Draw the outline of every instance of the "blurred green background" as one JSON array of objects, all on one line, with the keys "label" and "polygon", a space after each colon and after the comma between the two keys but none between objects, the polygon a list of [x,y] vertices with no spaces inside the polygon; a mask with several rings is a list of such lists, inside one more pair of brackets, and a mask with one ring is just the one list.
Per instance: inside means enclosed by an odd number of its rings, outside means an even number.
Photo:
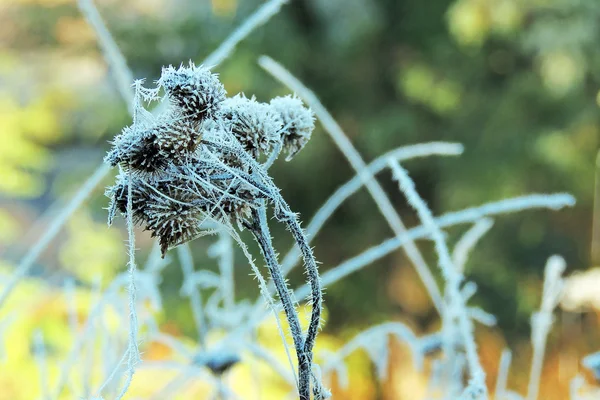
[{"label": "blurred green background", "polygon": [[[437,140],[461,142],[466,150],[460,158],[430,158],[406,163],[421,193],[436,214],[533,192],[571,192],[577,199],[577,207],[558,212],[532,211],[500,217],[473,253],[465,273],[481,288],[473,301],[498,317],[499,328],[481,330],[482,357],[492,383],[500,350],[506,345],[516,350],[511,384],[523,389],[530,357],[528,343],[530,314],[539,306],[544,262],[552,254],[563,254],[571,271],[593,268],[599,260],[591,258],[595,168],[600,126],[600,1],[590,0],[291,0],[278,15],[240,44],[234,54],[217,69],[229,95],[242,92],[264,101],[288,91],[257,66],[257,56],[267,54],[282,63],[320,97],[367,161],[401,145]],[[8,274],[56,212],[54,200],[64,201],[100,163],[112,137],[131,121],[91,31],[72,0],[0,0],[0,248],[3,271]],[[261,3],[254,0],[100,0],[97,4],[136,78],[157,79],[163,65],[202,60]],[[432,332],[438,318],[411,266],[400,251],[326,289],[326,334],[343,342],[362,328],[391,319],[410,320],[417,331]],[[32,271],[46,285],[60,285],[65,276],[74,276],[85,285],[101,272],[104,284],[125,267],[124,232],[105,227],[107,200],[98,189],[82,211],[78,212]],[[354,172],[319,125],[309,145],[290,164],[280,160],[271,171],[289,204],[306,222],[338,186],[348,180]],[[324,270],[393,235],[366,192],[359,193],[346,202],[314,242],[316,256]],[[597,309],[562,312],[557,320],[564,321],[550,339],[546,378],[559,377],[541,388],[543,399],[565,399],[568,382],[578,368],[576,359],[600,346]],[[180,300],[181,269],[168,268],[162,286],[165,302],[163,322],[183,336],[193,331],[188,305]],[[361,385],[370,388],[353,398],[405,398],[392,383],[377,385],[365,360]],[[419,223],[387,172],[380,180],[409,226]],[[236,278],[237,296],[254,298],[259,293],[246,264],[238,256]],[[213,239],[200,239],[192,244],[199,264],[215,270],[214,260],[202,260]],[[291,244],[282,226],[273,228],[276,245],[283,253]],[[2,387],[18,377],[0,378],[0,399],[33,398],[13,392],[15,397],[3,397]],[[431,266],[436,262],[431,244],[419,244]],[[454,244],[464,229],[448,229],[448,241]],[[139,240],[140,254],[148,252],[150,240],[142,235]],[[294,284],[304,278],[299,271],[290,279]]]}]

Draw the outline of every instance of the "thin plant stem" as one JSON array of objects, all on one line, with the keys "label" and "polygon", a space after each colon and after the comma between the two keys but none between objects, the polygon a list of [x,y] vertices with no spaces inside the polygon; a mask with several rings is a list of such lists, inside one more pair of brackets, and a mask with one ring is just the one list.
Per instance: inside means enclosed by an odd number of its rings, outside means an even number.
[{"label": "thin plant stem", "polygon": [[507,387],[508,375],[512,357],[511,351],[507,349],[504,349],[501,355],[496,383],[495,390],[494,400],[503,400]]},{"label": "thin plant stem", "polygon": [[533,354],[526,400],[536,400],[538,397],[540,380],[542,373],[543,363],[546,346],[547,338],[553,323],[553,312],[559,301],[564,284],[564,282],[561,276],[566,268],[566,264],[563,258],[555,255],[549,258],[545,266],[543,291],[542,298],[542,303],[539,311],[533,314],[531,322],[532,327],[531,340],[533,348]]},{"label": "thin plant stem", "polygon": [[301,227],[296,215],[290,212],[286,212],[283,218],[302,253],[306,272],[311,292],[311,317],[305,338],[304,347],[304,352],[307,356],[309,365],[312,365],[312,352],[319,329],[321,321],[322,301],[322,295],[321,284],[317,265],[311,248]]},{"label": "thin plant stem", "polygon": [[136,308],[136,272],[135,249],[135,237],[133,219],[133,212],[132,179],[129,175],[127,202],[128,251],[129,255],[128,271],[129,281],[128,289],[129,297],[129,321],[130,325],[127,352],[127,368],[125,382],[121,391],[115,400],[121,400],[125,395],[132,381],[136,366],[140,361],[140,355],[137,341],[138,327],[138,320]]},{"label": "thin plant stem", "polygon": [[247,229],[253,234],[261,250],[280,299],[289,324],[296,351],[298,362],[298,391],[301,400],[310,400],[310,373],[311,357],[305,351],[305,341],[303,338],[302,331],[297,312],[296,312],[293,301],[282,274],[271,240],[266,219],[266,212],[263,204],[258,210],[252,210],[252,222],[246,224]]},{"label": "thin plant stem", "polygon": [[460,239],[455,246],[452,255],[453,262],[459,273],[462,274],[470,252],[481,238],[490,230],[493,225],[493,220],[490,218],[484,218],[477,221]]},{"label": "thin plant stem", "polygon": [[[279,334],[282,340],[287,358],[292,371],[295,373],[291,356],[284,332],[280,321],[277,309],[269,291],[265,280],[255,264],[251,255],[246,245],[241,239],[239,235],[235,230],[231,229],[230,233],[232,238],[234,239],[241,249],[249,264],[255,276],[259,282],[259,286],[260,292],[266,303],[268,308],[273,314]],[[296,387],[298,387],[299,383],[295,374],[296,382]]]}]

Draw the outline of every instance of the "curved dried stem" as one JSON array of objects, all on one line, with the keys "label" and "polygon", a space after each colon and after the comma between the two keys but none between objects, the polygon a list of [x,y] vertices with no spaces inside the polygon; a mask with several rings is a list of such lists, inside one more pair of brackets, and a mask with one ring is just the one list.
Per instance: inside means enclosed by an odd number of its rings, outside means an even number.
[{"label": "curved dried stem", "polygon": [[263,254],[266,263],[276,288],[290,327],[298,360],[298,387],[299,395],[301,400],[310,400],[310,367],[312,358],[312,354],[306,352],[305,347],[305,341],[303,337],[298,315],[295,309],[294,303],[286,283],[283,277],[272,243],[266,219],[266,213],[264,205],[256,210],[252,210],[252,222],[245,223],[246,228],[253,234]]}]

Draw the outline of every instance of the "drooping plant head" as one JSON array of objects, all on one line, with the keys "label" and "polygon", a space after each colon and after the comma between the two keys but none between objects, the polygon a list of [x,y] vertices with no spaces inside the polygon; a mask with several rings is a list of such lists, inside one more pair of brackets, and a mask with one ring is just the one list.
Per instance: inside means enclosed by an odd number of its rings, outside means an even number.
[{"label": "drooping plant head", "polygon": [[[158,238],[163,254],[170,248],[194,239],[203,233],[203,221],[210,219],[229,225],[242,222],[248,218],[252,209],[258,207],[258,201],[265,199],[277,203],[278,192],[259,161],[279,149],[284,149],[288,154],[286,160],[291,159],[307,143],[314,128],[314,117],[312,111],[304,107],[298,98],[290,96],[276,98],[265,104],[241,94],[227,99],[225,90],[217,75],[206,68],[191,63],[187,66],[163,68],[161,76],[153,89],[138,88],[137,97],[148,101],[160,99],[167,104],[164,112],[154,116],[138,104],[140,117],[122,131],[112,142],[113,146],[105,158],[105,162],[120,167],[121,172],[115,185],[109,188],[106,193],[111,200],[109,211],[109,224],[118,209],[124,215],[127,210],[128,185],[131,185],[133,221],[151,231],[153,236]],[[161,89],[165,91],[162,98],[158,96]]]}]

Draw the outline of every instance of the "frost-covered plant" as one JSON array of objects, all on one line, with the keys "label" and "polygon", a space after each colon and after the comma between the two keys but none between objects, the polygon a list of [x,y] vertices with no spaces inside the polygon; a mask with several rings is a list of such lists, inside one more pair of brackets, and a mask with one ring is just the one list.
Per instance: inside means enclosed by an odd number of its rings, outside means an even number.
[{"label": "frost-covered plant", "polygon": [[[375,364],[379,379],[386,378],[389,358],[388,340],[395,337],[409,345],[416,367],[422,367],[426,356],[433,356],[428,398],[459,399],[488,399],[485,374],[479,362],[473,324],[495,325],[495,317],[468,304],[478,288],[464,276],[464,264],[477,241],[492,227],[491,216],[538,207],[557,209],[575,204],[570,194],[537,194],[498,201],[436,217],[419,196],[410,177],[400,162],[414,157],[461,154],[462,146],[455,143],[428,143],[397,148],[367,164],[316,96],[274,60],[261,56],[260,65],[295,93],[264,103],[240,93],[230,98],[213,70],[246,35],[277,12],[285,0],[269,0],[200,65],[165,67],[154,88],[145,88],[139,79],[131,92],[132,74],[90,0],[80,0],[80,6],[99,36],[99,41],[134,120],[116,137],[103,165],[90,177],[23,260],[0,294],[0,306],[74,211],[113,166],[119,168],[116,183],[105,191],[110,199],[109,223],[119,211],[127,219],[129,235],[129,270],[119,275],[105,290],[93,289],[95,301],[82,328],[78,331],[74,304],[69,309],[70,326],[76,339],[62,365],[54,391],[48,381],[44,337],[39,333],[34,336],[34,353],[40,371],[41,385],[47,398],[58,398],[67,387],[80,397],[72,381],[74,366],[81,362],[84,399],[123,398],[138,368],[170,368],[181,373],[151,397],[155,399],[171,398],[190,378],[209,381],[217,398],[235,398],[225,379],[230,368],[246,361],[244,351],[265,362],[284,379],[302,400],[320,399],[330,396],[321,381],[329,381],[335,372],[342,385],[348,384],[345,357],[363,348]],[[404,324],[394,321],[367,328],[335,352],[316,351],[321,367],[313,361],[315,339],[320,326],[321,285],[331,285],[397,249],[404,249],[430,294],[442,322],[441,331],[419,337]],[[267,172],[282,151],[291,159],[307,144],[315,126],[315,115],[357,174],[333,194],[316,213],[305,233]],[[328,270],[320,280],[310,244],[334,210],[364,185],[395,235]],[[193,346],[160,331],[152,312],[140,306],[148,302],[154,311],[162,308],[159,286],[163,269],[171,262],[169,249],[175,247],[184,278],[180,296],[189,299],[198,336]],[[552,257],[548,263],[541,309],[532,321],[534,355],[528,399],[536,399],[546,338],[552,323],[552,313],[561,291],[564,260]],[[277,316],[280,309],[286,314],[298,362],[293,374],[256,341],[256,328],[273,312],[280,335],[285,336]],[[238,243],[259,283],[262,296],[254,305],[234,298],[233,243]],[[408,229],[374,175],[389,166],[401,189],[418,214],[421,224]],[[208,233],[219,236],[207,254],[218,261],[220,272],[196,271],[188,242]],[[274,218],[288,227],[296,244],[280,262],[272,243],[267,218],[267,207],[272,207]],[[173,361],[141,361],[138,349],[140,326],[145,339],[162,343],[174,351]],[[134,223],[148,229],[157,240],[144,268],[136,268]],[[414,241],[418,239],[433,239],[444,284],[440,289]],[[267,285],[238,232],[245,229],[254,235],[273,280]],[[506,389],[511,352],[503,352],[495,399],[523,399],[521,395]],[[88,350],[97,340],[102,344],[102,385],[92,389],[91,371],[94,355]],[[285,277],[302,257],[309,282],[291,291]],[[461,224],[472,224],[450,253],[442,228]],[[303,333],[294,302],[308,297],[312,304],[309,328]],[[107,330],[101,318],[108,307],[116,310],[121,323],[115,333]],[[595,390],[585,387],[581,380],[573,380],[572,399],[594,398]],[[598,372],[598,356],[593,354],[584,360],[585,366]],[[66,297],[74,301],[72,282],[64,285]],[[207,339],[216,329],[225,334],[217,341]],[[152,112],[145,107],[155,101],[160,105]],[[276,305],[271,296],[275,290],[281,302]],[[128,288],[128,299],[121,293]],[[7,321],[0,321],[0,330]]]},{"label": "frost-covered plant", "polygon": [[[106,191],[112,202],[109,208],[109,224],[118,210],[132,223],[143,225],[159,242],[163,258],[168,249],[188,242],[212,231],[205,226],[208,220],[224,225],[228,231],[244,227],[252,233],[260,246],[288,320],[298,359],[298,388],[301,399],[309,399],[312,362],[312,351],[320,323],[322,296],[316,262],[295,214],[291,211],[258,159],[273,147],[290,151],[289,159],[306,143],[314,126],[312,112],[304,107],[300,99],[289,97],[273,100],[270,105],[239,95],[226,101],[225,91],[216,74],[201,66],[197,67],[190,62],[189,67],[165,67],[155,89],[145,89],[136,81],[136,87],[133,124],[116,137],[105,161],[121,169],[116,184]],[[273,205],[275,218],[286,224],[302,252],[312,293],[311,299],[312,313],[307,332],[303,335],[298,316],[284,280],[270,236],[265,209],[267,203]],[[155,101],[161,88],[165,93],[161,100],[169,104],[159,115],[153,115],[142,106],[142,101]],[[318,384],[313,384],[315,395],[320,395]]]}]

